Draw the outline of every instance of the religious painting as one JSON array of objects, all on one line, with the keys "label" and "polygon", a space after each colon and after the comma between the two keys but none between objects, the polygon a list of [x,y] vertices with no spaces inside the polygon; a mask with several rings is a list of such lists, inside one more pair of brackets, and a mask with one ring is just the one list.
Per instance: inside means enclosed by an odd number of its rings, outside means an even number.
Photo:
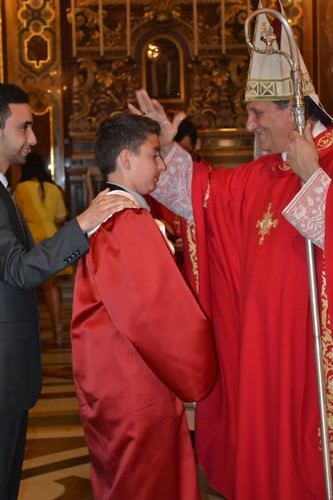
[{"label": "religious painting", "polygon": [[157,36],[148,40],[143,49],[143,82],[146,89],[151,96],[162,101],[184,101],[184,96],[183,53],[182,49],[176,41],[166,36]]}]

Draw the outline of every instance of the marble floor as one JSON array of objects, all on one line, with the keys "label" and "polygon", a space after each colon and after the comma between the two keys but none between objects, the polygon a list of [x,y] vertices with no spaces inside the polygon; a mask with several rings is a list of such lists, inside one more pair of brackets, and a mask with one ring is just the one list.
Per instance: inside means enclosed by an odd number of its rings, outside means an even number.
[{"label": "marble floor", "polygon": [[[66,290],[63,303],[64,321],[66,327],[64,341],[62,347],[55,347],[52,338],[49,317],[44,304],[40,302],[41,331],[43,358],[43,387],[40,399],[30,413],[26,450],[19,500],[93,500],[90,482],[90,472],[89,457],[80,422],[72,377],[69,328],[71,312],[71,299],[66,297]],[[217,500],[222,498],[209,487],[200,471],[198,471],[203,500]]]}]

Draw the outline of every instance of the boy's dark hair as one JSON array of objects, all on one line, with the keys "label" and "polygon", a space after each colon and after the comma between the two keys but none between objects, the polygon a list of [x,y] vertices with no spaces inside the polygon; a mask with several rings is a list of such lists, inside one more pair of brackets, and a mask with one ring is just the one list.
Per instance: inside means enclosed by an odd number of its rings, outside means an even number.
[{"label": "boy's dark hair", "polygon": [[175,142],[180,142],[185,136],[189,136],[191,140],[192,147],[194,148],[196,144],[197,140],[197,129],[194,123],[188,119],[186,118],[179,123],[177,134],[174,138]]},{"label": "boy's dark hair", "polygon": [[28,94],[15,84],[9,84],[1,83],[0,86],[0,128],[4,128],[7,119],[11,113],[9,108],[9,104],[29,104],[29,98]]},{"label": "boy's dark hair", "polygon": [[160,132],[160,125],[155,121],[145,116],[126,113],[118,113],[100,123],[96,136],[95,149],[95,153],[96,163],[102,174],[106,176],[115,170],[116,165],[116,161],[120,153],[124,149],[131,150],[134,154],[138,154],[140,148],[149,134],[153,134],[159,136]]}]

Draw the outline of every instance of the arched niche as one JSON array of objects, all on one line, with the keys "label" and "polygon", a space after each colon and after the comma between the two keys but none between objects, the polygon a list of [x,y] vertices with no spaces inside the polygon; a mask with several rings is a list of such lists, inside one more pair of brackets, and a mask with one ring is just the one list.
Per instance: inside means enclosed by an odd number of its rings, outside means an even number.
[{"label": "arched niche", "polygon": [[184,102],[184,56],[183,49],[177,41],[168,35],[157,35],[148,39],[143,46],[142,53],[142,82],[144,87],[151,96],[163,102]]}]

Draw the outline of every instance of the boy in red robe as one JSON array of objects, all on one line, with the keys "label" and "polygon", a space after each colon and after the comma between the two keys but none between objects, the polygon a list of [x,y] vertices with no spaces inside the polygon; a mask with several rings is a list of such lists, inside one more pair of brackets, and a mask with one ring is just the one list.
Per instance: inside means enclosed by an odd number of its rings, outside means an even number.
[{"label": "boy in red robe", "polygon": [[128,209],[118,213],[108,219],[90,235],[90,252],[80,263],[77,272],[74,294],[72,328],[73,370],[82,421],[92,464],[92,482],[94,497],[99,500],[118,499],[200,500],[194,455],[182,401],[198,401],[208,394],[215,380],[215,357],[208,321],[189,290],[176,266],[171,248],[149,211],[143,196],[155,189],[160,173],[166,168],[160,156],[159,125],[151,119],[122,113],[107,119],[100,125],[96,142],[96,162],[102,173],[106,175],[112,196],[125,196],[137,204],[137,210]]}]

